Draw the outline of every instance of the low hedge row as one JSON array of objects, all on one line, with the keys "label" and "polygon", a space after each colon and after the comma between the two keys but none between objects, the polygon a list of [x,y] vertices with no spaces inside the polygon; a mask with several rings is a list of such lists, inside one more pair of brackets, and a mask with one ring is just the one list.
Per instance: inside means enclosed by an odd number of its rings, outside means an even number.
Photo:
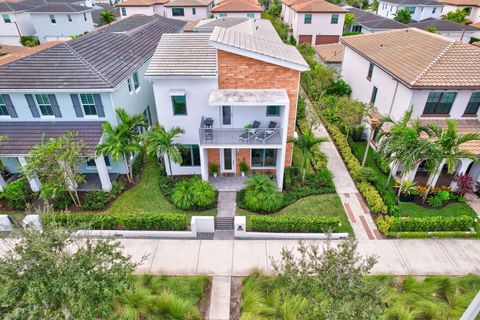
[{"label": "low hedge row", "polygon": [[337,232],[341,225],[339,217],[279,217],[257,216],[249,216],[247,225],[249,230],[259,232],[287,232],[312,233]]},{"label": "low hedge row", "polygon": [[42,223],[45,225],[53,224],[73,228],[102,230],[140,230],[177,231],[188,230],[188,225],[187,216],[182,214],[105,214],[70,213],[56,213],[52,214],[46,214],[42,216]]},{"label": "low hedge row", "polygon": [[470,232],[454,231],[450,232],[446,231],[440,232],[403,232],[391,233],[390,236],[405,239],[419,239],[440,238],[478,238],[478,232]]},{"label": "low hedge row", "polygon": [[[362,167],[359,161],[353,153],[344,134],[335,126],[327,121],[322,116],[322,121],[329,132],[345,162],[346,166],[350,173],[354,180],[362,170]],[[388,208],[377,190],[371,183],[365,181],[358,184],[358,189],[365,199],[372,213],[381,214],[385,214],[388,212]]]},{"label": "low hedge row", "polygon": [[377,225],[382,233],[395,236],[396,233],[409,232],[439,232],[446,231],[450,232],[461,231],[470,231],[475,227],[476,219],[470,216],[463,216],[447,217],[443,216],[425,217],[396,217],[386,216],[377,218]]}]

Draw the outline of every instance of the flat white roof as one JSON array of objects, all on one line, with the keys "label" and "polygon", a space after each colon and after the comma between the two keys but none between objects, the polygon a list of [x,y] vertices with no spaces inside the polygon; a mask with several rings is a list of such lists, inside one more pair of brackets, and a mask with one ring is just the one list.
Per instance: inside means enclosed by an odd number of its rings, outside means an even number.
[{"label": "flat white roof", "polygon": [[289,98],[285,89],[237,89],[239,90],[231,89],[220,89],[211,91],[209,98],[209,105],[213,106],[232,105],[240,106],[277,105],[285,105],[289,103]]}]

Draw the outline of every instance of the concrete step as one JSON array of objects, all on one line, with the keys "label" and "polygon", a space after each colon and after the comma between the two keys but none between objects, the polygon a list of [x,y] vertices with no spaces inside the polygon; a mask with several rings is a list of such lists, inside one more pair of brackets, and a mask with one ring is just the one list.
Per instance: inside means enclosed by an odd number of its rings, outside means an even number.
[{"label": "concrete step", "polygon": [[234,228],[234,218],[226,217],[216,217],[215,220],[215,230],[233,230]]}]

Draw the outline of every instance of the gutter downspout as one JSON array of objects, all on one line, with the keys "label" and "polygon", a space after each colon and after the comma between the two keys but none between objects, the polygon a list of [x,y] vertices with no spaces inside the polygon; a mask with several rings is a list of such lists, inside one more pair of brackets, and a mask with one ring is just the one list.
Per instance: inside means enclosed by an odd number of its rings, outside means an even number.
[{"label": "gutter downspout", "polygon": [[391,104],[388,114],[388,117],[390,117],[396,97],[397,92],[399,83],[400,82],[396,81],[396,85],[395,88],[394,93]]}]

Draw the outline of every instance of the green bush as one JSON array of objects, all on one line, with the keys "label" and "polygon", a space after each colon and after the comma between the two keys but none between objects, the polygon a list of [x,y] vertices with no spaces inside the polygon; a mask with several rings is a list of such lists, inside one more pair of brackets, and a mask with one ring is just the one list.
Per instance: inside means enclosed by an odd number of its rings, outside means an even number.
[{"label": "green bush", "polygon": [[109,194],[102,191],[92,191],[87,193],[86,193],[83,199],[82,208],[85,210],[100,210],[104,208],[108,203],[110,198]]},{"label": "green bush", "polygon": [[292,186],[292,175],[293,177],[292,168],[290,167],[288,167],[284,169],[284,190],[290,190]]},{"label": "green bush", "polygon": [[344,37],[348,36],[357,35],[361,34],[361,32],[343,32],[342,36]]},{"label": "green bush", "polygon": [[277,187],[273,181],[266,175],[253,175],[247,180],[243,195],[243,203],[246,209],[255,212],[273,212],[279,210],[283,203],[283,194],[277,190]]},{"label": "green bush", "polygon": [[433,217],[392,217],[390,221],[390,232],[416,232],[439,231],[470,231],[475,225],[475,218],[468,216],[445,217],[443,216],[437,216]]},{"label": "green bush", "polygon": [[43,225],[56,225],[78,229],[113,230],[187,230],[188,226],[187,216],[182,214],[106,214],[71,213],[70,213],[55,213],[51,214],[45,214],[41,216]]},{"label": "green bush", "polygon": [[33,47],[39,45],[40,43],[37,37],[33,36],[22,36],[20,40],[20,43],[24,46],[29,47]]},{"label": "green bush", "polygon": [[296,232],[303,233],[310,232],[314,233],[337,232],[340,226],[340,219],[337,217],[279,217],[257,216],[249,216],[248,226],[249,230],[260,232]]},{"label": "green bush", "polygon": [[121,194],[121,193],[125,188],[125,184],[120,180],[116,180],[116,181],[112,183],[112,187],[110,193],[109,191],[110,196],[115,197]]},{"label": "green bush", "polygon": [[350,95],[352,91],[351,87],[343,80],[337,80],[339,81],[335,81],[326,91],[327,96],[328,95],[339,96],[350,96]]},{"label": "green bush", "polygon": [[371,184],[367,182],[362,182],[357,185],[360,192],[366,200],[367,204],[372,212],[378,214],[386,214],[388,210],[380,195],[375,187]]},{"label": "green bush", "polygon": [[52,200],[52,204],[55,209],[59,209],[64,210],[74,203],[73,202],[72,198],[69,193],[70,192],[61,192]]},{"label": "green bush", "polygon": [[443,202],[442,198],[436,195],[437,196],[432,196],[427,199],[427,204],[432,207],[434,208],[438,208],[442,207],[443,203]]},{"label": "green bush", "polygon": [[392,217],[388,216],[379,216],[376,222],[378,229],[381,233],[385,235],[389,235],[391,226],[391,221]]},{"label": "green bush", "polygon": [[28,190],[28,182],[26,178],[23,177],[19,179],[12,182],[7,185],[1,195],[7,202],[8,208],[15,210],[24,210],[31,197],[31,195]]},{"label": "green bush", "polygon": [[324,187],[332,188],[334,193],[334,190],[335,192],[333,181],[333,176],[326,166],[322,166],[324,167],[319,168],[316,173],[312,174],[306,175],[304,184],[306,185],[313,188]]},{"label": "green bush", "polygon": [[181,209],[188,210],[194,209],[197,210],[204,210],[209,209],[216,204],[216,191],[209,182],[203,181],[198,177],[195,177],[190,179],[183,179],[176,183],[172,191],[171,200],[175,206]]},{"label": "green bush", "polygon": [[355,180],[359,182],[368,182],[374,184],[377,182],[377,175],[376,171],[372,168],[368,167],[363,167],[360,172],[356,175]]}]

